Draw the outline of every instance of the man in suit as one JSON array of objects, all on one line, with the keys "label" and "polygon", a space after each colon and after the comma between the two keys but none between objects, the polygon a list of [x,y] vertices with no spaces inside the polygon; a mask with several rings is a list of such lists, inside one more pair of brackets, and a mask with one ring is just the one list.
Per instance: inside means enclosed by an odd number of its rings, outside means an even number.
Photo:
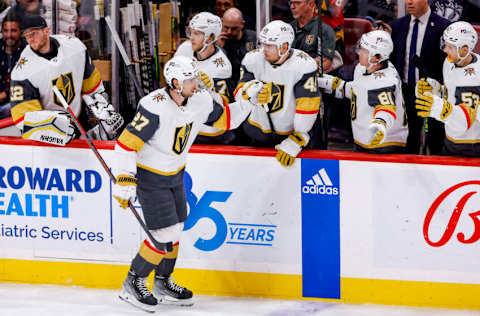
[{"label": "man in suit", "polygon": [[[440,48],[440,39],[444,30],[451,22],[432,12],[429,6],[428,0],[406,0],[407,15],[395,20],[391,23],[394,48],[389,60],[394,64],[403,82],[403,91],[408,119],[409,133],[407,144],[407,153],[419,154],[421,135],[424,128],[423,119],[416,116],[415,103],[415,84],[421,77],[429,77],[443,83],[442,66],[446,55]],[[426,124],[426,144],[431,154],[441,154],[443,146],[444,133],[444,127],[433,120],[428,120]]]}]

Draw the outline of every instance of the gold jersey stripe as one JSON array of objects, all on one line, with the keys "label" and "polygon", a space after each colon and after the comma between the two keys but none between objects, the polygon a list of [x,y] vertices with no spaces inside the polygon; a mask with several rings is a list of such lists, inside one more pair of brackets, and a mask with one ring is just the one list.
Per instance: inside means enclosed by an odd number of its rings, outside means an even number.
[{"label": "gold jersey stripe", "polygon": [[[272,130],[270,129],[263,129],[261,125],[259,123],[252,121],[250,117],[249,116],[248,121],[251,125],[256,127],[262,131],[260,132],[267,134],[272,132]],[[281,135],[287,135],[291,134],[293,130],[289,130],[291,131],[284,132],[276,131],[276,134]]]},{"label": "gold jersey stripe", "polygon": [[377,145],[367,145],[359,142],[355,140],[354,143],[364,148],[372,149],[377,148],[387,147],[389,146],[406,147],[406,143],[396,142],[385,142],[381,144]]},{"label": "gold jersey stripe", "polygon": [[391,114],[396,118],[396,107],[393,105],[377,105],[374,110],[374,116],[375,116],[377,112],[381,111],[385,111]]},{"label": "gold jersey stripe", "polygon": [[170,172],[163,171],[146,166],[139,163],[137,163],[137,167],[138,167],[160,175],[169,176],[174,175],[178,173],[185,168],[185,164],[183,165],[178,169],[174,171],[170,171]]},{"label": "gold jersey stripe", "polygon": [[164,254],[157,252],[149,247],[144,241],[140,246],[139,255],[148,262],[154,265],[158,265],[160,263],[164,256]]},{"label": "gold jersey stripe", "polygon": [[144,145],[144,141],[140,138],[132,133],[126,129],[124,129],[122,133],[118,139],[118,142],[127,147],[138,152],[142,149]]},{"label": "gold jersey stripe", "polygon": [[314,112],[319,110],[320,104],[320,97],[304,97],[296,99],[296,109],[297,111],[308,112]]},{"label": "gold jersey stripe", "polygon": [[99,85],[101,81],[101,77],[100,73],[97,68],[95,68],[90,77],[83,80],[82,87],[82,93],[84,94],[88,94],[93,92]]},{"label": "gold jersey stripe", "polygon": [[25,114],[25,113],[29,112],[42,110],[42,107],[38,99],[33,99],[35,100],[31,100],[20,103],[14,106],[11,110],[11,115],[14,122],[15,123],[22,120]]},{"label": "gold jersey stripe", "polygon": [[173,244],[173,251],[171,252],[167,252],[164,257],[164,258],[169,259],[176,259],[178,256],[179,245],[177,242],[174,246]]},{"label": "gold jersey stripe", "polygon": [[218,120],[214,122],[213,127],[222,130],[228,130],[230,126],[230,110],[228,106],[229,105],[227,105],[223,107],[223,112]]},{"label": "gold jersey stripe", "polygon": [[476,144],[480,143],[480,139],[469,139],[471,140],[462,139],[460,140],[451,138],[450,136],[446,135],[446,138],[453,143],[458,144]]},{"label": "gold jersey stripe", "polygon": [[218,136],[223,134],[226,132],[223,130],[218,131],[213,133],[202,132],[198,132],[198,135],[206,136],[210,136],[210,137],[214,136]]}]

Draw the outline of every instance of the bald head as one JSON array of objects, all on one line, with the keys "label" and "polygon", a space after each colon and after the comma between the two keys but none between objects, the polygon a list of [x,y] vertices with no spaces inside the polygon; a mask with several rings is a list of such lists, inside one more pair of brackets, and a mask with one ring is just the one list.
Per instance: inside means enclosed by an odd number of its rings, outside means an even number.
[{"label": "bald head", "polygon": [[235,39],[240,40],[242,36],[242,31],[244,27],[245,23],[242,12],[236,8],[231,8],[226,10],[223,16],[222,21],[223,27],[223,31],[229,40],[233,40]]},{"label": "bald head", "polygon": [[231,8],[227,10],[226,10],[223,17],[223,20],[227,20],[241,23],[243,20],[243,15],[241,11],[239,9],[235,8]]}]

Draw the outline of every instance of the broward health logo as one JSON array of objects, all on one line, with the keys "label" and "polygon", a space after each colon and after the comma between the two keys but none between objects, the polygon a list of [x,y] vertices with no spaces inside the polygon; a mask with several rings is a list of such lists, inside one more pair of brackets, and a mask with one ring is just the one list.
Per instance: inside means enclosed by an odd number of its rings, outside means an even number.
[{"label": "broward health logo", "polygon": [[187,201],[190,211],[184,226],[184,232],[192,229],[201,220],[207,219],[214,223],[216,230],[214,236],[209,239],[202,238],[203,234],[197,238],[193,246],[202,251],[213,251],[225,244],[235,246],[273,246],[278,228],[276,225],[268,225],[260,223],[248,223],[228,222],[223,214],[211,204],[226,203],[232,193],[228,191],[207,191],[199,198],[192,192],[193,182],[191,177],[186,171],[184,179]]},{"label": "broward health logo", "polygon": [[322,168],[311,177],[302,188],[302,192],[306,194],[310,194],[333,195],[339,195],[339,190],[337,186],[334,186],[331,179],[324,168]]}]

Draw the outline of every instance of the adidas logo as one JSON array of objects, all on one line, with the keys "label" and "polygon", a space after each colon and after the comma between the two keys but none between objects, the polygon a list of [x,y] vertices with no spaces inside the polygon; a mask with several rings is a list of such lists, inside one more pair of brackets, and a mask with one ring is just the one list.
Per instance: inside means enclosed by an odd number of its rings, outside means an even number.
[{"label": "adidas logo", "polygon": [[336,187],[334,187],[332,182],[325,169],[323,168],[313,175],[311,179],[307,181],[305,185],[302,188],[302,192],[308,194],[334,195],[338,195],[340,190]]}]

